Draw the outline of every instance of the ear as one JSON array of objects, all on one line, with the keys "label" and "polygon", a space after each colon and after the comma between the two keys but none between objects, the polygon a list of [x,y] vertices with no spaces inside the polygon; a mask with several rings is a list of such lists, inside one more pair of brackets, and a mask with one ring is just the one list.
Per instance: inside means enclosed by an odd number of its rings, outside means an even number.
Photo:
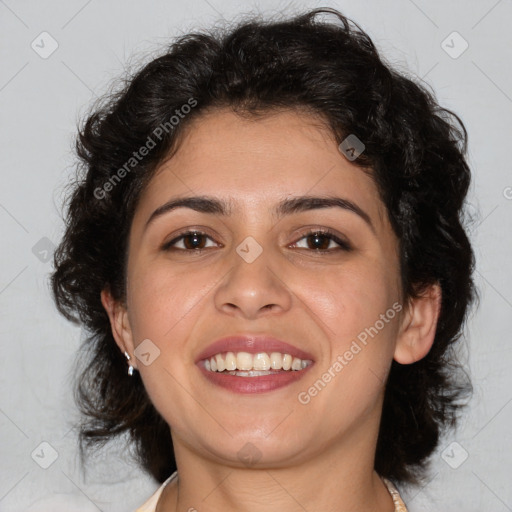
[{"label": "ear", "polygon": [[408,305],[409,306],[403,318],[397,338],[397,342],[395,347],[394,360],[401,364],[411,364],[420,360],[427,355],[431,348],[434,341],[437,325],[438,318],[440,313],[442,297],[442,293],[440,284],[436,283],[429,286],[427,290],[419,297],[411,300]]},{"label": "ear", "polygon": [[137,368],[136,359],[133,355],[134,351],[132,332],[130,325],[126,308],[123,304],[115,300],[112,296],[109,289],[106,288],[101,291],[101,302],[109,317],[112,333],[116,343],[123,354],[126,350],[130,356],[130,364],[135,368]]}]

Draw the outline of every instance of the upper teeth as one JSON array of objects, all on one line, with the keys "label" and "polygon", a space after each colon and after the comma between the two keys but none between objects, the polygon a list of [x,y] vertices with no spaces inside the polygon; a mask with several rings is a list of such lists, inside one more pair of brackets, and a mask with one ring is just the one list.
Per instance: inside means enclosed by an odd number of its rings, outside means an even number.
[{"label": "upper teeth", "polygon": [[300,370],[310,365],[313,361],[300,359],[289,354],[274,352],[268,354],[263,352],[255,354],[251,354],[247,352],[227,352],[224,357],[221,352],[204,361],[205,368],[210,371],[219,371],[217,372],[240,370],[246,371],[255,370]]}]

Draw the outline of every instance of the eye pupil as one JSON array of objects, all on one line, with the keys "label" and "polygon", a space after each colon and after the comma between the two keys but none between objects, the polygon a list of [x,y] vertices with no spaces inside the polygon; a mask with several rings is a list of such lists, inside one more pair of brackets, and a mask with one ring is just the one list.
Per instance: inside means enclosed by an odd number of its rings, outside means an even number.
[{"label": "eye pupil", "polygon": [[[313,249],[316,249],[325,250],[329,247],[330,239],[323,234],[321,233],[313,233],[315,234],[310,234],[308,237],[308,246]],[[315,244],[312,248],[309,242],[312,238],[313,239]],[[322,240],[323,238],[323,243],[321,242]],[[319,242],[320,239],[320,244]]]},{"label": "eye pupil", "polygon": [[[199,233],[193,232],[184,236],[183,239],[184,244],[187,249],[200,249],[204,248],[204,235],[203,235]],[[201,245],[200,241],[202,239],[203,243]],[[188,243],[192,240],[192,244]]]}]

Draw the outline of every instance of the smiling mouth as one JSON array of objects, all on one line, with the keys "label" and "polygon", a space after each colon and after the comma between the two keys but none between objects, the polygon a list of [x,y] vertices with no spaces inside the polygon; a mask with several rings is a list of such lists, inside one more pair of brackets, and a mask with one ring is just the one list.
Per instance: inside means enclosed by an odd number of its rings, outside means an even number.
[{"label": "smiling mouth", "polygon": [[291,354],[275,352],[261,352],[253,353],[242,351],[218,353],[208,358],[200,360],[197,364],[205,377],[211,383],[230,392],[249,395],[269,392],[288,386],[303,378],[313,365],[314,361],[291,356]]},{"label": "smiling mouth", "polygon": [[286,372],[295,372],[303,370],[312,364],[311,360],[293,357],[289,354],[277,352],[265,353],[267,352],[261,352],[253,354],[243,351],[235,352],[218,353],[211,357],[201,361],[205,369],[209,372],[226,375],[245,377],[255,377],[271,375]]}]

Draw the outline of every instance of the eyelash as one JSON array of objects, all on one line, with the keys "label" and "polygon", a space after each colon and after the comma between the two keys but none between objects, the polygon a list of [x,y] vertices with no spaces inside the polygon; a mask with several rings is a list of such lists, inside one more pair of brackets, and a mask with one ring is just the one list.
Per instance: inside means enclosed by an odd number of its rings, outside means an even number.
[{"label": "eyelash", "polygon": [[[339,247],[335,249],[308,249],[318,254],[325,255],[341,250],[347,252],[353,251],[353,249],[350,243],[339,238],[330,230],[326,228],[316,228],[303,234],[293,245],[297,244],[301,240],[310,236],[317,235],[324,237],[331,241],[333,241],[339,245]],[[204,236],[213,240],[208,234],[200,230],[188,230],[181,233],[176,237],[162,246],[162,250],[167,251],[174,251],[193,252],[196,254],[201,254],[209,248],[197,249],[185,249],[173,247],[174,244],[189,235]]]}]

